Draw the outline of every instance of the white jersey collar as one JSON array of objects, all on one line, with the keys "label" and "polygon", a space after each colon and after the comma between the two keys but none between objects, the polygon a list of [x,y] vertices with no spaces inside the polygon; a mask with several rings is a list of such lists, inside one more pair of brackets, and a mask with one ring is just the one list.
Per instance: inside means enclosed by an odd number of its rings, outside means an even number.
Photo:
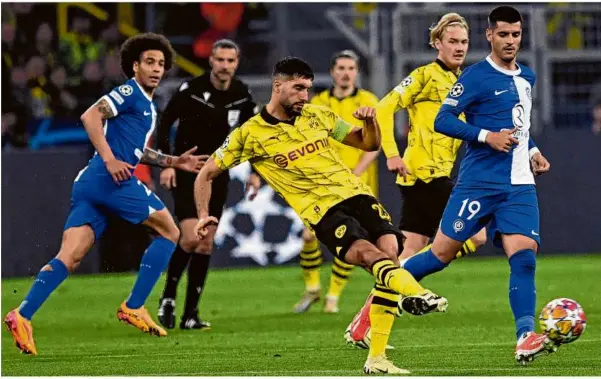
[{"label": "white jersey collar", "polygon": [[516,70],[509,70],[501,67],[496,64],[493,60],[490,55],[486,57],[487,62],[495,69],[498,71],[503,73],[507,75],[514,76],[519,75],[521,72],[521,67],[517,63],[516,61],[516,66],[519,68]]}]

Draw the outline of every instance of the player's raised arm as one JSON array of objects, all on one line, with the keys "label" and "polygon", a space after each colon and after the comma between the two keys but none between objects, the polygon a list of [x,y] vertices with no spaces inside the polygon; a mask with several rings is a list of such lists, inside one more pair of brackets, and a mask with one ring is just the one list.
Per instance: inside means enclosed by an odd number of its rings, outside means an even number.
[{"label": "player's raised arm", "polygon": [[337,118],[331,133],[333,138],[347,145],[366,151],[375,151],[379,150],[381,144],[379,127],[376,118],[376,113],[375,108],[369,107],[360,107],[354,112],[353,116],[359,120],[365,121],[363,128],[353,126],[340,118]]},{"label": "player's raised arm", "polygon": [[[91,142],[102,159],[105,164],[115,183],[129,179],[132,175],[131,171],[134,167],[128,163],[116,159],[106,139],[103,127],[105,120],[114,117],[119,113],[118,109],[111,99],[105,95],[83,113],[80,118],[89,137]],[[115,93],[119,98],[119,95]]]}]

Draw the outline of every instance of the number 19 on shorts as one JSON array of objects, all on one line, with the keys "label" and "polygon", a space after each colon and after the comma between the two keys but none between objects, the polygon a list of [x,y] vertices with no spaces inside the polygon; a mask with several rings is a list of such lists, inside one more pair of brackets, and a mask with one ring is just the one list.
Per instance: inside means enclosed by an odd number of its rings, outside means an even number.
[{"label": "number 19 on shorts", "polygon": [[470,202],[469,198],[466,199],[462,201],[462,206],[458,214],[459,217],[463,217],[464,211],[465,213],[466,207],[469,214],[466,220],[471,220],[480,210],[481,209],[481,205],[479,201],[475,200],[474,200]]}]

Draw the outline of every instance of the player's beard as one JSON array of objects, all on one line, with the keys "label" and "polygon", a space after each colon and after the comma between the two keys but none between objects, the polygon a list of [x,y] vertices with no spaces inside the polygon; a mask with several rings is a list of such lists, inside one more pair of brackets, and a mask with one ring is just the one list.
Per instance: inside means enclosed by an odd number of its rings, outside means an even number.
[{"label": "player's beard", "polygon": [[[289,104],[282,104],[282,107],[289,118],[295,117],[301,114],[302,106],[304,106],[304,102],[295,102],[297,103]],[[296,105],[301,105],[298,110],[295,110],[294,106]]]}]

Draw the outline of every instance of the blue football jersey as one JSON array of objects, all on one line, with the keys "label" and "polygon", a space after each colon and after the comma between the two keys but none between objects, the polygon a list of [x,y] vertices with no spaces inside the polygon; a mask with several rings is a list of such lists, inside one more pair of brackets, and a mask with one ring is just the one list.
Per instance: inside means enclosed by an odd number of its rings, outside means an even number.
[{"label": "blue football jersey", "polygon": [[[467,68],[449,92],[437,116],[435,123],[435,131],[467,141],[467,151],[459,169],[458,185],[476,186],[503,185],[509,184],[516,185],[534,184],[534,177],[530,168],[530,156],[538,151],[530,137],[532,102],[532,91],[535,81],[535,74],[526,66],[519,64],[517,70],[511,71],[498,66],[491,58],[487,58]],[[484,143],[487,131],[497,132],[514,128],[518,128],[513,136],[520,142],[507,153],[497,151]],[[465,116],[466,124],[457,118],[462,112]]]},{"label": "blue football jersey", "polygon": [[[107,101],[115,117],[105,120],[104,131],[107,141],[116,159],[123,161],[135,166],[139,161],[156,125],[157,116],[156,107],[151,98],[136,81],[133,77],[101,98]],[[77,181],[83,175],[104,175],[109,175],[102,158],[96,152],[89,164],[78,176]]]}]

